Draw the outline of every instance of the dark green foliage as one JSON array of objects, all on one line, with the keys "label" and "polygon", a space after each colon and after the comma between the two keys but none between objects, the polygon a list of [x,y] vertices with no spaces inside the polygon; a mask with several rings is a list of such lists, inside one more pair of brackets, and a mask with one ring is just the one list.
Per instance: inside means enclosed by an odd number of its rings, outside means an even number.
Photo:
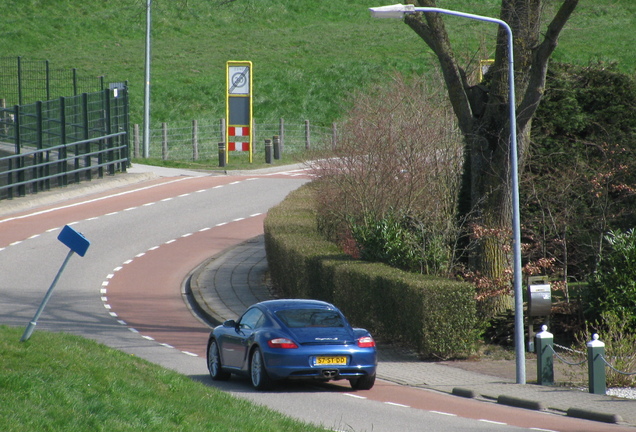
[{"label": "dark green foliage", "polygon": [[356,260],[345,254],[334,244],[325,240],[317,233],[314,191],[316,184],[309,184],[290,194],[284,202],[270,211],[265,221],[265,242],[272,281],[281,294],[287,297],[316,298],[332,302],[342,309],[354,325],[367,328],[381,341],[401,343],[409,347],[418,349],[421,355],[428,358],[457,358],[472,354],[478,335],[474,329],[476,312],[474,287],[470,284],[441,278],[405,272],[382,264]]},{"label": "dark green foliage", "polygon": [[364,216],[362,222],[358,223],[351,218],[349,224],[352,236],[358,247],[361,259],[372,262],[380,262],[407,271],[428,274],[439,274],[448,267],[450,249],[441,237],[429,232],[423,224],[417,222],[416,218],[398,214],[393,211],[387,213],[384,217],[378,218],[370,214]]},{"label": "dark green foliage", "polygon": [[585,311],[586,317],[597,322],[601,316],[608,313],[627,321],[632,330],[636,330],[636,230],[632,229],[626,232],[610,232],[605,238],[609,246],[608,252],[601,258],[597,272],[591,276],[585,296]]},{"label": "dark green foliage", "polygon": [[628,229],[636,225],[636,78],[619,72],[615,64],[593,63],[586,67],[560,64],[552,64],[548,77],[545,94],[534,121],[532,133],[533,143],[522,179],[521,197],[525,200],[522,210],[523,224],[525,228],[524,241],[530,245],[526,257],[530,261],[549,257],[563,270],[562,279],[584,280],[595,268],[603,235],[611,229]]}]

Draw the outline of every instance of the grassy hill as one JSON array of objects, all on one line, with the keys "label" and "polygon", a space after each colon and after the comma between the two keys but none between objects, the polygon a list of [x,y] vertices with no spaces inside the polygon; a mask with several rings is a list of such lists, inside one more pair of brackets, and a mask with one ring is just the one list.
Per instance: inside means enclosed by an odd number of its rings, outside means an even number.
[{"label": "grassy hill", "polygon": [[[281,117],[292,120],[310,119],[313,123],[327,125],[338,119],[346,109],[351,92],[387,78],[393,70],[423,74],[436,64],[436,59],[416,34],[400,21],[372,19],[366,9],[395,1],[361,0],[153,0],[152,5],[152,35],[151,114],[153,127],[164,121],[217,119],[224,116],[225,64],[227,60],[251,60],[254,64],[254,116],[257,121],[272,123]],[[20,55],[27,59],[49,59],[53,68],[76,68],[84,76],[106,75],[106,82],[129,80],[132,101],[132,123],[141,123],[143,104],[146,15],[146,0],[55,0],[5,0],[2,23],[3,57]],[[632,47],[636,44],[636,2],[601,0],[593,2],[583,1],[564,33],[554,57],[558,60],[583,64],[595,59],[619,62],[623,71],[633,73],[636,65]],[[463,63],[470,69],[482,57],[492,53],[496,26],[448,16],[446,22]],[[438,6],[483,15],[497,16],[499,0],[438,0]]]},{"label": "grassy hill", "polygon": [[319,432],[325,429],[295,420],[198,382],[177,373],[124,353],[76,336],[38,331],[26,342],[19,342],[23,329],[0,326],[0,428],[3,432],[42,431],[166,431],[188,431]]}]

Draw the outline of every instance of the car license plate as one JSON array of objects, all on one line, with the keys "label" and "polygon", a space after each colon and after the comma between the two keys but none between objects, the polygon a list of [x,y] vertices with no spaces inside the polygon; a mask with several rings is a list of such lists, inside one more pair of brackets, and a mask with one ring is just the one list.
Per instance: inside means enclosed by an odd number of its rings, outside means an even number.
[{"label": "car license plate", "polygon": [[318,365],[346,365],[347,363],[347,357],[345,356],[317,356],[316,359],[315,364]]}]

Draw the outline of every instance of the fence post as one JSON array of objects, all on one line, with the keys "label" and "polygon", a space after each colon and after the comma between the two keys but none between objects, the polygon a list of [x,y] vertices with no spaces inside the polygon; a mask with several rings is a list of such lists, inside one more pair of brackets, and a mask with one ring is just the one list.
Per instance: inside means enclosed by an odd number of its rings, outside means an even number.
[{"label": "fence post", "polygon": [[167,124],[166,122],[162,122],[162,160],[165,160],[164,161],[168,159],[168,139],[167,128]]},{"label": "fence post", "polygon": [[272,162],[272,140],[270,139],[266,139],[264,140],[265,144],[265,162],[269,164],[273,163]]},{"label": "fence post", "polygon": [[60,96],[59,101],[59,108],[60,116],[59,120],[60,128],[60,144],[62,144],[58,152],[58,164],[60,176],[58,182],[58,186],[68,186],[68,176],[67,155],[67,149],[66,145],[67,141],[66,134],[66,121],[65,98]]},{"label": "fence post", "polygon": [[133,127],[133,142],[134,150],[133,150],[135,158],[139,158],[140,152],[140,141],[139,124],[134,124]]},{"label": "fence post", "polygon": [[[2,116],[0,119],[1,122],[2,120],[3,135],[7,135],[8,127],[6,123],[7,116],[4,110],[2,112]],[[0,98],[0,106],[1,110],[6,108],[6,101],[4,98]]]},{"label": "fence post", "polygon": [[17,76],[18,86],[18,105],[22,105],[23,104],[22,89],[22,65],[21,56],[17,56],[17,72],[18,78]]},{"label": "fence post", "polygon": [[547,331],[547,326],[543,325],[541,329],[542,331],[535,335],[535,345],[537,357],[537,383],[540,385],[554,385],[553,347],[553,335]]},{"label": "fence post", "polygon": [[310,125],[309,120],[305,120],[305,149],[308,150],[309,150],[311,146],[310,137]]},{"label": "fence post", "polygon": [[284,136],[285,132],[284,123],[284,119],[281,117],[279,121],[279,131],[280,145],[280,149],[282,153],[284,150]]},{"label": "fence post", "polygon": [[193,156],[193,160],[196,161],[198,160],[198,123],[196,119],[195,118],[192,122],[192,134]]},{"label": "fence post", "polygon": [[279,160],[281,158],[280,143],[280,139],[278,135],[274,135],[273,138],[273,156],[275,160]]},{"label": "fence post", "polygon": [[76,68],[72,68],[72,76],[73,94],[75,97],[78,93],[77,76],[77,70]]},{"label": "fence post", "polygon": [[[50,65],[49,60],[45,60],[45,82],[46,100],[51,100],[50,87]],[[75,97],[76,93],[74,93]]]},{"label": "fence post", "polygon": [[592,337],[593,340],[587,343],[588,372],[589,386],[589,393],[598,394],[606,394],[606,378],[604,357],[605,349],[605,345],[602,341],[598,340],[599,336],[595,333]]},{"label": "fence post", "polygon": [[219,142],[218,145],[218,149],[219,167],[225,167],[226,165],[226,157],[225,142]]},{"label": "fence post", "polygon": [[[219,124],[220,130],[220,140],[219,144],[223,143],[223,165],[218,165],[221,167],[225,167],[229,161],[228,159],[227,142],[229,139],[229,137],[225,135],[227,134],[227,127],[225,118],[220,118]],[[220,151],[221,150],[219,147],[219,155],[221,154]],[[221,164],[221,161],[218,162]]]},{"label": "fence post", "polygon": [[332,150],[335,150],[337,146],[337,125],[334,121],[334,123],[332,123]]},{"label": "fence post", "polygon": [[[81,98],[82,123],[83,135],[83,139],[87,141],[90,137],[89,122],[89,116],[88,93],[82,93]],[[84,163],[86,167],[90,167],[92,163],[92,159],[89,155],[84,158]],[[92,178],[92,170],[88,169],[85,173],[85,179],[90,181]],[[85,153],[88,154],[91,152],[91,143],[87,142],[85,145]]]}]

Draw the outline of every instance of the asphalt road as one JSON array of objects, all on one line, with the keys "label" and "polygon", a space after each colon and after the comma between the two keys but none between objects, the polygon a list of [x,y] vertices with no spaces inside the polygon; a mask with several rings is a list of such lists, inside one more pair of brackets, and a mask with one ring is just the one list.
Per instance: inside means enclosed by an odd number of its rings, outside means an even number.
[{"label": "asphalt road", "polygon": [[[512,408],[494,406],[419,389],[404,388],[381,380],[371,392],[352,392],[348,386],[288,384],[266,393],[254,392],[246,380],[236,379],[222,383],[211,383],[205,364],[205,343],[209,328],[192,314],[183,298],[182,286],[189,273],[209,257],[262,231],[262,221],[267,210],[282,200],[291,191],[307,181],[308,177],[280,173],[268,175],[165,177],[0,217],[0,323],[23,327],[29,322],[68,252],[67,248],[56,239],[60,229],[67,224],[83,234],[91,243],[85,257],[72,256],[36,328],[36,332],[47,330],[74,333],[148,360],[300,419],[317,423],[339,431],[448,431],[527,430],[533,423],[532,416],[546,416]],[[515,419],[520,427],[510,426],[516,422],[499,422],[499,418]],[[562,428],[553,430],[584,430]]]}]

